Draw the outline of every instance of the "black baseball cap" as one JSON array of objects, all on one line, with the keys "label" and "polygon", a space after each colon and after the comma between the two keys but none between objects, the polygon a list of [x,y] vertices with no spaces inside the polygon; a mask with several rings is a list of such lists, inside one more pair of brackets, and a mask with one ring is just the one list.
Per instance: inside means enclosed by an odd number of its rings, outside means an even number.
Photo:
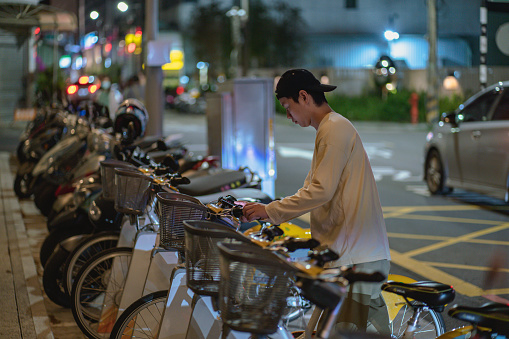
[{"label": "black baseball cap", "polygon": [[285,72],[281,77],[277,84],[275,92],[278,99],[284,97],[292,97],[297,94],[301,90],[305,90],[308,92],[329,92],[335,89],[337,86],[321,84],[319,80],[315,78],[315,77],[312,73],[305,69],[292,69]]}]

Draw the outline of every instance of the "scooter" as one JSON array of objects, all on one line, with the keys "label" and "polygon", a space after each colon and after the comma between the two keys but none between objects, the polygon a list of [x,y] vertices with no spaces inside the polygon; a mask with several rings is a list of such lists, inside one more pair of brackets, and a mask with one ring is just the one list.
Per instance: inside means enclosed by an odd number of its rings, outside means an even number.
[{"label": "scooter", "polygon": [[76,115],[68,114],[59,111],[53,119],[51,123],[42,124],[38,129],[23,141],[18,148],[18,158],[20,162],[16,175],[14,183],[14,191],[19,198],[28,198],[32,193],[30,186],[33,170],[42,157],[64,138],[71,133],[72,128],[76,125]]}]

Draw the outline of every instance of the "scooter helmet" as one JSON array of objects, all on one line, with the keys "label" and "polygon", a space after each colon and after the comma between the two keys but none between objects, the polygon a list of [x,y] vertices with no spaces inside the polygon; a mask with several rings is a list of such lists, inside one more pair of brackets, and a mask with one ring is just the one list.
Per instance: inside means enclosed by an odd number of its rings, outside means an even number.
[{"label": "scooter helmet", "polygon": [[113,126],[115,133],[122,133],[128,129],[129,123],[133,122],[134,128],[134,139],[136,139],[144,136],[146,127],[148,120],[148,115],[147,111],[145,107],[139,100],[132,98],[125,100],[120,104],[115,113],[115,117]]}]

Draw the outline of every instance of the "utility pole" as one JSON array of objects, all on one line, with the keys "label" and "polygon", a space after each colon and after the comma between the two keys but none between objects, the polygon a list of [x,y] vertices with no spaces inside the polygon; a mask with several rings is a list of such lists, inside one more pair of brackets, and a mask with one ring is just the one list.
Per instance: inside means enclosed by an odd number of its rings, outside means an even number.
[{"label": "utility pole", "polygon": [[436,0],[427,0],[428,18],[428,36],[429,52],[427,72],[427,86],[426,119],[428,123],[439,116],[439,100],[438,96],[439,92],[438,79],[437,54],[437,21]]},{"label": "utility pole", "polygon": [[157,40],[158,32],[158,14],[159,4],[158,0],[146,0],[145,27],[145,31],[142,35],[147,39],[144,39],[145,73],[146,77],[145,94],[145,105],[149,115],[149,119],[147,129],[147,135],[162,136],[163,132],[163,97],[162,84],[163,76],[161,66],[148,66],[147,59],[148,42]]},{"label": "utility pole", "polygon": [[480,10],[480,23],[481,27],[480,38],[480,57],[479,76],[480,86],[481,90],[487,87],[487,66],[486,61],[488,48],[487,31],[487,26],[488,16],[486,4],[486,0],[482,0]]}]

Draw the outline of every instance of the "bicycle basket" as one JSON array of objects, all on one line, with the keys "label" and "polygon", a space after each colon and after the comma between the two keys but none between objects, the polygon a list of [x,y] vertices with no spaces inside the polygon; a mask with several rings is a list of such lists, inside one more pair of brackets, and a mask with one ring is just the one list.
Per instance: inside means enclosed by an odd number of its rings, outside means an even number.
[{"label": "bicycle basket", "polygon": [[123,161],[112,159],[108,159],[100,162],[100,169],[102,184],[103,194],[103,198],[110,201],[114,201],[116,197],[117,192],[115,182],[115,168],[131,168],[135,169],[135,167],[129,163]]},{"label": "bicycle basket", "polygon": [[126,168],[115,168],[115,184],[117,187],[117,192],[115,202],[115,208],[118,212],[130,215],[142,215],[147,203],[149,196],[151,184],[151,179],[147,176],[139,172],[139,171]]},{"label": "bicycle basket", "polygon": [[196,220],[205,219],[208,210],[198,199],[179,193],[165,192],[161,192],[157,194],[157,213],[159,218],[160,232],[160,246],[166,249],[174,249],[180,251],[184,251],[185,245],[185,234],[183,222],[187,220]]},{"label": "bicycle basket", "polygon": [[258,334],[270,334],[276,332],[279,321],[287,305],[286,301],[295,273],[295,269],[271,252],[255,245],[247,244],[237,244],[219,243],[221,278],[219,288],[219,306],[223,323],[233,330]]},{"label": "bicycle basket", "polygon": [[217,244],[218,242],[239,243],[251,243],[251,240],[240,233],[229,227],[219,223],[206,220],[190,220],[184,221],[185,239],[185,249],[186,271],[187,286],[196,294],[214,296],[218,295],[220,276],[219,251]]}]

